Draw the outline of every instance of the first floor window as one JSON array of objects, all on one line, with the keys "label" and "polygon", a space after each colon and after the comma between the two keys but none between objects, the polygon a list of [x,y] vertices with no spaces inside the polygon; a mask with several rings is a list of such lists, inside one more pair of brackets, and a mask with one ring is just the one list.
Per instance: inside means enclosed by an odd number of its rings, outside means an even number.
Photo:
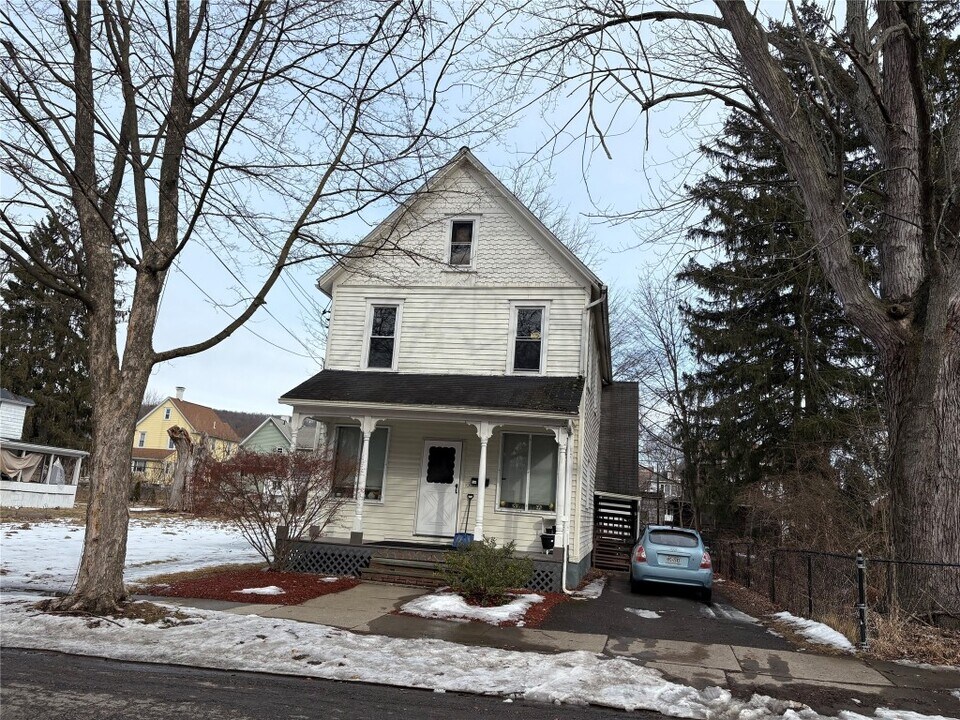
[{"label": "first floor window", "polygon": [[146,471],[147,461],[143,459],[134,459],[132,462],[132,471],[142,473]]},{"label": "first floor window", "polygon": [[372,315],[368,349],[367,368],[391,369],[394,364],[397,325],[398,305],[373,305],[371,309]]},{"label": "first floor window", "polygon": [[531,434],[503,433],[502,443],[499,504],[501,508],[536,511],[554,511],[557,487],[558,445],[553,436]]},{"label": "first floor window", "polygon": [[175,449],[174,441],[172,437],[168,438],[168,449],[172,449],[171,450]]},{"label": "first floor window", "polygon": [[[334,488],[338,495],[345,497],[354,497],[358,480],[362,434],[359,428],[351,426],[338,426],[336,436],[334,472]],[[370,438],[368,462],[365,487],[365,500],[382,500],[389,434],[388,428],[376,428]]]},{"label": "first floor window", "polygon": [[137,447],[143,447],[145,446],[146,436],[146,432],[139,432]]}]

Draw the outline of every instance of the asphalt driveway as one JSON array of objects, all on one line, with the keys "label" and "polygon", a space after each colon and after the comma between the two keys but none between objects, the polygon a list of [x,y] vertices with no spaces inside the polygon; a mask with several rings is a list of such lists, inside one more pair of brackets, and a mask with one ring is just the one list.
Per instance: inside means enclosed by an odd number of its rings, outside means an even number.
[{"label": "asphalt driveway", "polygon": [[773,650],[794,650],[794,646],[782,638],[771,634],[764,626],[734,608],[724,597],[722,584],[714,584],[714,603],[709,606],[698,600],[695,593],[679,588],[675,590],[650,590],[643,594],[631,594],[628,574],[611,574],[600,598],[592,601],[562,603],[554,608],[541,628],[545,630],[603,634],[612,638],[669,640],[742,646]]}]

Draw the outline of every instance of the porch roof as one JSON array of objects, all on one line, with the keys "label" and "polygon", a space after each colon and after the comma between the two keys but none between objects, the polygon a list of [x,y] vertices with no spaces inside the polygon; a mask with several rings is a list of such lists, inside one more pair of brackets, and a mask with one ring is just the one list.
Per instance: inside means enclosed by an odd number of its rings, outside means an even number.
[{"label": "porch roof", "polygon": [[583,388],[583,379],[579,377],[539,377],[414,374],[333,370],[324,370],[286,393],[278,401],[291,404],[301,401],[340,402],[422,406],[455,406],[472,408],[559,413],[574,415],[578,412]]}]

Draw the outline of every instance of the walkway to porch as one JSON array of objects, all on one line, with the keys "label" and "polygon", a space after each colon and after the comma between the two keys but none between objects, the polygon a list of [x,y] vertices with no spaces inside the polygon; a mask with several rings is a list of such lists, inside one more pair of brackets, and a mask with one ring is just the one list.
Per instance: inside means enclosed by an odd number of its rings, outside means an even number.
[{"label": "walkway to porch", "polygon": [[[440,569],[448,553],[456,551],[449,545],[381,541],[353,544],[346,538],[324,538],[320,540],[289,540],[289,554],[286,565],[287,570],[333,576],[356,576],[368,580],[423,586],[437,587],[443,584]],[[562,556],[542,553],[517,552],[517,556],[530,557],[534,564],[534,572],[526,588],[543,592],[559,592],[561,588]]]}]

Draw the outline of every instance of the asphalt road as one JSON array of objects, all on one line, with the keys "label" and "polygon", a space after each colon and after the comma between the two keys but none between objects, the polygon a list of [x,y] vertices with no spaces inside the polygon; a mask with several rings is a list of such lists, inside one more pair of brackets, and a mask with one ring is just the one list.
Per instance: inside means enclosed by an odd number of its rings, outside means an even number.
[{"label": "asphalt road", "polygon": [[[439,720],[468,717],[510,720],[582,720],[623,719],[624,713],[600,708],[545,705],[465,694],[447,693],[264,674],[194,669],[174,666],[122,662],[41,651],[4,648],[0,652],[0,703],[3,720],[165,720],[178,717],[193,720],[227,720],[331,718],[366,720],[384,718]],[[630,716],[646,720],[663,719],[658,713],[636,712]]]},{"label": "asphalt road", "polygon": [[[600,599],[584,603],[570,602],[556,606],[541,627],[548,630],[561,630],[605,634],[612,638],[630,638],[672,640],[712,644],[727,644],[777,650],[795,650],[793,646],[782,638],[770,634],[764,626],[754,622],[734,608],[723,596],[722,584],[714,584],[714,603],[709,606],[699,600],[694,592],[681,588],[646,591],[642,594],[631,594],[627,573],[611,575]],[[658,616],[642,617],[652,611]]]}]

